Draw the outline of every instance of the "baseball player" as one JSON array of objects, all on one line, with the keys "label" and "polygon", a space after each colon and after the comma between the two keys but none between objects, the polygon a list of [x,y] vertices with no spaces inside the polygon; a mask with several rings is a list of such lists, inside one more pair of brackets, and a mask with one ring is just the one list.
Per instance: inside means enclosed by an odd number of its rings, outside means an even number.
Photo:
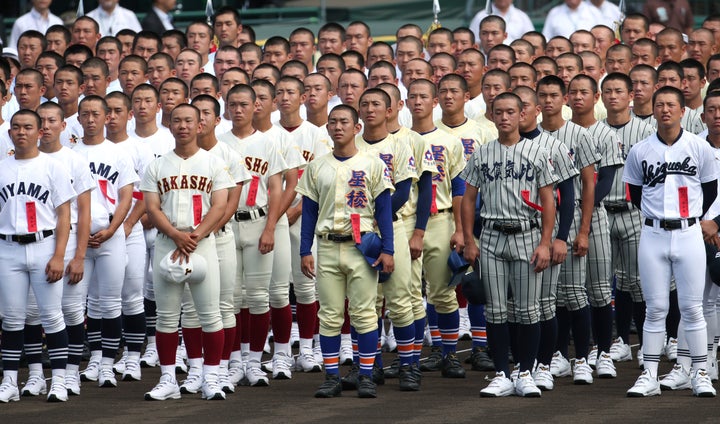
[{"label": "baseball player", "polygon": [[18,369],[23,346],[23,331],[28,290],[32,287],[36,297],[42,323],[45,330],[53,377],[47,401],[67,401],[67,391],[64,380],[67,360],[68,336],[62,312],[62,303],[65,265],[64,261],[70,226],[70,202],[76,197],[68,172],[59,162],[38,151],[41,120],[34,111],[21,110],[12,116],[10,133],[15,149],[14,156],[4,161],[0,171],[0,241],[2,248],[0,252],[0,309],[3,314],[2,359],[4,372],[0,390],[0,402],[19,401]]},{"label": "baseball player", "polygon": [[[537,119],[540,114],[540,108],[536,92],[532,88],[519,86],[513,92],[521,98],[525,114],[519,125],[520,135],[548,150],[555,171],[560,181],[557,184],[558,197],[557,222],[553,233],[554,237],[551,251],[552,255],[550,266],[543,272],[541,291],[539,296],[540,318],[540,339],[538,347],[537,362],[533,375],[536,386],[542,390],[553,390],[554,382],[550,367],[557,340],[558,328],[556,312],[557,288],[560,266],[565,260],[568,251],[567,240],[575,209],[574,179],[578,173],[567,146],[548,133],[538,128]],[[514,318],[513,322],[517,322],[517,318],[508,309],[508,317]]]},{"label": "baseball player", "polygon": [[442,352],[436,352],[435,361],[435,370],[441,369],[444,377],[464,376],[464,370],[460,364],[455,352],[457,343],[459,324],[458,304],[454,289],[448,286],[451,277],[447,262],[451,249],[461,250],[463,242],[459,208],[464,188],[464,182],[458,177],[465,165],[464,151],[462,143],[459,138],[450,136],[436,127],[432,120],[432,109],[437,103],[437,88],[428,80],[421,79],[412,82],[408,90],[408,105],[412,110],[413,125],[412,129],[428,140],[439,173],[433,176],[432,198],[430,211],[431,215],[427,223],[423,253],[425,273],[427,282],[428,303],[433,306],[438,315],[438,324],[442,341]]},{"label": "baseball player", "polygon": [[[202,328],[203,368],[202,398],[210,400],[225,400],[225,394],[220,386],[218,375],[224,340],[222,317],[219,306],[220,294],[220,281],[218,259],[213,232],[225,213],[229,188],[235,187],[223,160],[199,147],[196,140],[202,128],[199,111],[195,106],[183,104],[175,107],[171,115],[171,128],[175,141],[175,149],[152,162],[146,171],[141,186],[148,213],[159,233],[155,245],[156,252],[153,269],[157,271],[159,262],[172,251],[171,259],[181,264],[189,260],[191,254],[202,256],[207,264],[205,279],[189,286]],[[180,399],[180,390],[175,378],[175,358],[178,339],[177,327],[180,316],[182,297],[185,285],[163,278],[159,272],[153,272],[153,284],[157,292],[158,316],[156,337],[162,373],[159,383],[144,396],[146,400]]]},{"label": "baseball player", "polygon": [[233,223],[233,232],[236,236],[237,270],[234,297],[236,321],[240,320],[240,308],[245,300],[249,310],[250,351],[244,374],[242,352],[234,348],[230,358],[229,371],[231,381],[236,384],[244,375],[252,386],[268,386],[268,378],[262,370],[260,362],[269,326],[269,287],[272,273],[275,226],[279,216],[279,208],[282,191],[282,173],[287,167],[274,141],[252,127],[252,117],[256,96],[251,86],[240,84],[231,89],[227,95],[227,107],[233,120],[233,130],[220,137],[220,141],[225,142],[243,157],[251,178],[247,190],[243,190]]},{"label": "baseball player", "polygon": [[87,160],[97,188],[91,192],[91,227],[85,263],[85,276],[88,280],[88,308],[87,331],[91,354],[90,362],[81,374],[82,381],[97,381],[100,387],[113,387],[117,385],[112,366],[119,347],[122,330],[122,291],[124,280],[125,263],[116,259],[126,257],[125,232],[119,231],[131,207],[133,185],[138,179],[129,157],[117,146],[104,137],[104,125],[107,121],[108,105],[104,99],[93,95],[84,97],[79,106],[79,119],[84,131],[84,138],[73,149]]},{"label": "baseball player", "polygon": [[[633,359],[629,344],[630,322],[634,321],[642,347],[642,329],[645,312],[645,306],[640,283],[637,265],[637,254],[641,225],[640,211],[633,207],[629,199],[629,193],[621,178],[616,176],[609,194],[605,197],[604,206],[608,214],[610,233],[613,269],[617,279],[615,294],[615,315],[618,337],[614,340],[609,352],[613,361],[625,361]],[[626,75],[612,72],[603,79],[601,93],[608,115],[603,122],[615,130],[622,144],[623,159],[627,158],[627,152],[638,142],[650,136],[655,131],[652,126],[631,115],[630,104],[633,98],[633,89],[632,80]]]},{"label": "baseball player", "polygon": [[[553,356],[550,366],[552,375],[556,377],[574,375],[574,381],[578,384],[588,384],[592,382],[592,370],[586,360],[589,348],[590,313],[587,294],[585,286],[587,263],[586,258],[594,198],[594,164],[600,160],[596,145],[586,130],[573,122],[565,121],[562,116],[562,106],[567,103],[565,84],[558,76],[546,76],[537,83],[537,93],[542,109],[542,120],[540,128],[565,144],[569,150],[576,168],[580,173],[574,182],[576,204],[574,216],[568,237],[572,244],[568,243],[568,252],[559,273],[557,294],[558,306],[556,310],[558,325],[557,351]],[[568,355],[569,334],[571,322],[573,330],[573,338],[577,359],[572,370],[567,359]]]},{"label": "baseball player", "polygon": [[570,81],[568,95],[573,114],[572,122],[586,129],[594,140],[601,159],[596,165],[596,178],[588,253],[587,291],[591,308],[592,331],[597,347],[591,351],[588,362],[591,366],[596,364],[597,375],[602,378],[616,378],[615,367],[609,354],[612,341],[612,326],[613,322],[611,300],[612,291],[611,284],[611,258],[609,229],[606,211],[602,205],[602,201],[612,187],[616,169],[622,166],[623,160],[619,138],[611,128],[595,118],[595,105],[600,96],[596,81],[583,73],[576,76]]},{"label": "baseball player", "polygon": [[[143,289],[147,270],[146,255],[147,248],[140,220],[145,213],[145,207],[139,187],[139,180],[133,186],[132,203],[131,208],[123,224],[123,229],[128,259],[125,269],[125,276],[122,291],[122,318],[125,347],[123,357],[113,368],[122,375],[123,380],[129,381],[141,379],[140,355],[146,332],[146,323],[144,307]],[[133,169],[141,179],[147,167],[154,158],[153,154],[149,147],[134,137],[130,137],[127,132],[127,124],[131,114],[131,101],[125,94],[115,91],[105,97],[109,110],[106,126],[106,138],[123,149],[132,162]]]},{"label": "baseball player", "polygon": [[[687,83],[684,70],[679,63],[672,61],[661,63],[657,70],[658,78],[656,89],[666,86],[671,86],[679,89],[684,90]],[[684,129],[695,134],[701,133],[706,128],[700,116],[700,112],[685,106],[683,117],[681,124]]]},{"label": "baseball player", "polygon": [[[543,147],[520,136],[519,123],[524,114],[521,99],[513,93],[501,93],[492,102],[492,118],[498,129],[498,141],[480,146],[461,175],[468,185],[462,201],[462,216],[465,241],[464,257],[473,264],[479,259],[485,291],[489,299],[486,308],[489,343],[492,347],[496,375],[488,386],[480,392],[481,396],[488,397],[506,396],[514,393],[524,397],[539,397],[541,393],[531,374],[538,348],[540,333],[539,298],[543,271],[550,265],[552,237],[555,215],[553,187],[558,180],[553,168],[549,152]],[[518,348],[513,355],[520,363],[520,372],[514,384],[509,378],[508,354],[510,342],[510,331],[507,322],[507,291],[512,290],[514,300],[513,305],[518,323]],[[482,205],[481,213],[484,229],[481,235],[480,251],[475,243],[473,230],[477,197],[479,193]],[[541,224],[537,222],[538,211],[541,216]]]},{"label": "baseball player", "polygon": [[[74,190],[79,195],[71,204],[71,213],[70,218],[71,230],[64,259],[68,263],[66,271],[69,276],[67,283],[63,288],[62,308],[68,335],[68,361],[65,374],[65,384],[68,394],[79,395],[80,391],[79,366],[84,345],[84,314],[87,290],[87,284],[78,284],[82,279],[84,267],[84,259],[90,227],[90,192],[95,186],[87,163],[60,142],[65,125],[62,108],[54,102],[45,102],[37,110],[41,120],[42,133],[39,146],[40,151],[58,160],[71,176]],[[35,295],[32,291],[28,294],[27,317],[24,336],[25,357],[28,363],[29,375],[26,383],[20,392],[25,396],[35,396],[46,393],[47,389],[42,366],[42,327]]]},{"label": "baseball player", "polygon": [[[326,374],[325,381],[314,395],[323,398],[339,396],[342,390],[338,369],[341,327],[344,320],[345,298],[349,300],[349,312],[352,323],[358,334],[358,347],[360,358],[360,368],[358,382],[358,398],[376,398],[376,386],[371,377],[378,338],[377,317],[375,308],[377,277],[376,265],[385,273],[392,272],[394,267],[393,252],[392,208],[390,194],[392,187],[389,171],[383,161],[373,155],[359,151],[354,142],[360,128],[357,112],[346,104],[334,107],[329,116],[328,129],[335,146],[334,152],[309,163],[296,190],[304,196],[301,242],[302,270],[310,278],[316,278],[315,262],[311,252],[314,236],[318,237],[318,260],[317,269],[318,293],[321,306],[319,312],[321,343]],[[382,242],[381,253],[371,267],[356,246],[361,240],[361,235],[374,229],[374,220],[379,230]]]},{"label": "baseball player", "polygon": [[657,379],[658,364],[663,345],[671,275],[676,279],[681,318],[692,360],[692,384],[693,395],[705,397],[716,395],[706,370],[707,358],[707,343],[706,324],[702,314],[702,297],[706,264],[696,258],[703,255],[702,231],[697,221],[708,209],[715,199],[717,192],[718,165],[713,151],[706,142],[683,130],[681,122],[685,106],[682,92],[674,87],[661,87],[653,96],[653,107],[658,126],[657,133],[634,146],[630,151],[624,169],[623,180],[628,183],[633,204],[640,209],[644,216],[638,254],[640,279],[647,306],[644,326],[643,347],[644,371],[626,394],[631,397],[660,395],[660,385]]},{"label": "baseball player", "polygon": [[84,89],[83,75],[79,68],[72,65],[66,65],[61,67],[55,72],[54,79],[54,87],[57,99],[57,103],[63,108],[66,126],[61,136],[61,141],[65,146],[70,147],[74,146],[82,136],[82,128],[78,121],[78,108],[79,98]]}]

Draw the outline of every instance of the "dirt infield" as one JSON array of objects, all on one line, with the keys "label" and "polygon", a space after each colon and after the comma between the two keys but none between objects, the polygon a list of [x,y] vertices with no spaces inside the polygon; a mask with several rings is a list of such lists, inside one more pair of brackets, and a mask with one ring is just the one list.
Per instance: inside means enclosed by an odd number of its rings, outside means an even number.
[{"label": "dirt infield", "polygon": [[[476,423],[480,420],[521,423],[566,423],[584,424],[609,422],[618,423],[653,422],[694,423],[716,423],[720,414],[720,398],[700,399],[693,397],[690,391],[665,392],[659,397],[644,399],[625,398],[625,393],[639,374],[637,362],[618,363],[618,378],[608,380],[596,380],[591,386],[574,386],[570,378],[556,379],[555,391],[544,393],[541,399],[526,399],[514,397],[495,399],[479,398],[479,390],[487,384],[484,379],[488,374],[468,370],[466,380],[443,379],[438,372],[424,374],[421,392],[411,393],[397,391],[397,380],[388,380],[384,386],[379,387],[377,399],[358,399],[353,392],[343,392],[343,397],[332,399],[314,399],[312,395],[323,378],[323,374],[294,373],[291,381],[271,381],[268,388],[239,387],[224,401],[202,401],[199,395],[184,395],[179,401],[150,402],[142,400],[144,392],[152,388],[159,378],[159,368],[143,369],[143,382],[120,382],[117,389],[102,389],[91,383],[83,383],[81,397],[73,397],[65,404],[46,403],[44,398],[22,398],[20,402],[0,405],[0,422],[5,423],[116,423],[131,424],[177,422],[208,423],[343,423]],[[660,372],[668,372],[672,366],[669,362],[662,362]],[[459,349],[469,349],[469,342],[460,342]],[[27,370],[21,370],[20,379],[24,380]],[[466,351],[458,355],[463,359],[470,353]],[[347,372],[348,367],[342,367],[341,373]]]}]

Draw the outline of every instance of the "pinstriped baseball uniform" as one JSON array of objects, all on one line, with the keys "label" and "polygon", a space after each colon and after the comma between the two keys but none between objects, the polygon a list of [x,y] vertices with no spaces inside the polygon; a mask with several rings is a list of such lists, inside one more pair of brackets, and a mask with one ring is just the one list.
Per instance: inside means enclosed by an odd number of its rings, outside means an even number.
[{"label": "pinstriped baseball uniform", "polygon": [[[596,205],[593,209],[593,215],[591,223],[591,230],[589,236],[587,286],[590,304],[594,307],[602,307],[611,303],[611,262],[612,256],[610,244],[609,224],[605,208],[601,205]],[[599,168],[608,167],[621,167],[624,163],[620,139],[613,129],[599,120],[589,127],[588,131],[596,142],[597,148],[602,158],[596,165],[596,173]]]},{"label": "pinstriped baseball uniform", "polygon": [[[608,213],[608,219],[610,230],[613,269],[617,279],[617,289],[631,294],[633,302],[642,302],[643,298],[639,278],[639,273],[637,263],[637,251],[639,242],[641,223],[641,215],[639,210],[635,208],[629,200],[629,194],[620,175],[616,174],[611,191],[604,200],[604,206]],[[638,142],[648,137],[654,133],[654,128],[649,124],[636,117],[632,117],[628,123],[618,128],[612,126],[620,139],[623,158],[627,158],[628,151]],[[622,172],[621,168],[616,172]]]},{"label": "pinstriped baseball uniform", "polygon": [[[414,320],[412,310],[410,281],[411,269],[410,251],[408,241],[402,221],[398,219],[393,221],[394,240],[395,244],[394,255],[395,264],[394,269],[388,280],[377,288],[384,296],[391,321],[395,327],[404,327],[411,324]],[[355,139],[355,144],[359,150],[378,156],[387,165],[393,184],[410,179],[411,184],[417,183],[418,178],[414,156],[409,145],[404,140],[400,141],[391,133],[385,139],[371,144],[365,141],[362,135],[358,134]]]},{"label": "pinstriped baseball uniform", "polygon": [[[520,324],[532,324],[540,321],[539,295],[542,282],[542,273],[536,273],[530,259],[540,239],[540,231],[537,222],[540,213],[523,201],[524,191],[528,192],[527,200],[537,204],[539,189],[559,182],[551,163],[549,152],[537,143],[522,138],[514,146],[505,146],[496,141],[481,146],[473,155],[461,175],[467,184],[477,187],[483,202],[480,214],[486,224],[480,239],[480,260],[487,301],[485,312],[488,322],[499,324],[508,321],[507,302],[508,287],[513,291],[515,316]],[[492,225],[504,223],[521,225],[523,230],[511,235],[495,229]]]},{"label": "pinstriped baseball uniform", "polygon": [[463,124],[453,127],[446,125],[440,120],[436,121],[435,124],[438,128],[447,132],[450,134],[459,138],[463,144],[465,159],[469,160],[473,153],[480,145],[485,144],[495,139],[497,135],[493,136],[492,132],[486,128],[481,126],[476,120],[466,119]]},{"label": "pinstriped baseball uniform", "polygon": [[[694,134],[700,134],[707,128],[701,117],[701,112],[686,107],[681,121],[681,127]],[[657,128],[657,121],[653,115],[645,116],[636,115],[633,111],[632,116],[637,117],[641,119],[655,128]]]},{"label": "pinstriped baseball uniform", "polygon": [[[581,221],[581,210],[578,201],[582,199],[582,181],[579,174],[575,177],[574,192],[577,205],[575,209],[574,218],[568,234],[568,254],[560,269],[558,280],[557,301],[557,306],[565,307],[571,311],[578,310],[588,305],[588,298],[585,286],[587,267],[587,258],[573,255],[572,248],[572,242],[576,237]],[[569,150],[571,158],[579,172],[584,168],[600,161],[601,157],[597,150],[596,144],[586,129],[570,121],[566,121],[564,125],[557,130],[553,131],[542,130],[562,141]]]}]

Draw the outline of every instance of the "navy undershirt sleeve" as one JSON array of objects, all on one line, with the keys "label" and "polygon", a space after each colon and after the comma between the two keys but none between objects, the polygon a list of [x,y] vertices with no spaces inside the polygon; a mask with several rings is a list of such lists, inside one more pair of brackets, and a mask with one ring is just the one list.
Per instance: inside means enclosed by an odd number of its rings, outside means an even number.
[{"label": "navy undershirt sleeve", "polygon": [[432,198],[432,175],[430,171],[422,173],[418,182],[418,198],[416,210],[416,220],[415,229],[425,230],[429,217]]},{"label": "navy undershirt sleeve", "polygon": [[451,182],[452,184],[452,197],[463,196],[465,192],[465,181],[461,178],[458,176],[454,178],[453,178]]},{"label": "navy undershirt sleeve", "polygon": [[560,203],[558,208],[559,216],[558,230],[556,238],[567,242],[570,227],[573,221],[574,216],[575,202],[574,183],[572,178],[559,182],[557,185],[560,197]]},{"label": "navy undershirt sleeve", "polygon": [[384,190],[375,200],[375,211],[374,215],[380,234],[382,241],[382,252],[390,255],[394,255],[394,237],[393,230],[391,198],[389,190]]},{"label": "navy undershirt sleeve", "polygon": [[392,201],[392,210],[393,214],[397,213],[407,201],[409,197],[413,179],[409,178],[399,182],[395,186],[395,190],[391,197]]},{"label": "navy undershirt sleeve", "polygon": [[303,197],[302,217],[301,228],[301,236],[300,253],[301,257],[312,255],[311,250],[313,243],[315,228],[317,223],[319,207],[318,203],[306,197]]},{"label": "navy undershirt sleeve", "polygon": [[595,200],[594,204],[599,205],[602,200],[608,195],[611,189],[614,180],[615,174],[617,168],[612,166],[608,166],[600,168],[599,167],[597,180],[595,190]]}]

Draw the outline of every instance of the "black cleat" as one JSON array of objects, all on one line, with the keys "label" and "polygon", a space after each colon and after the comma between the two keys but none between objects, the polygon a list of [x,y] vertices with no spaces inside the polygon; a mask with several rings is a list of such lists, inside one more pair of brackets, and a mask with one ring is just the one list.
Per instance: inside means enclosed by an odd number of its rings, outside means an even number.
[{"label": "black cleat", "polygon": [[342,390],[356,390],[358,386],[359,365],[353,364],[350,370],[341,380]]},{"label": "black cleat", "polygon": [[471,354],[469,363],[472,365],[472,370],[477,371],[494,371],[495,369],[494,364],[492,360],[489,355],[486,347],[474,347]]},{"label": "black cleat", "polygon": [[376,365],[374,365],[372,371],[372,381],[378,385],[384,385],[385,383],[385,374],[384,370],[380,367]]},{"label": "black cleat", "polygon": [[377,387],[376,383],[372,381],[372,377],[365,375],[359,375],[357,389],[359,398],[377,398],[376,386]]},{"label": "black cleat", "polygon": [[339,375],[335,374],[326,374],[325,380],[315,393],[314,396],[316,398],[330,398],[337,397],[341,396],[342,388],[342,384]]},{"label": "black cleat", "polygon": [[385,378],[389,378],[390,379],[395,378],[399,378],[399,369],[400,367],[398,358],[395,358],[392,363],[390,367],[386,370],[384,370],[385,376]]},{"label": "black cleat", "polygon": [[418,391],[420,388],[420,382],[417,374],[413,371],[413,367],[410,365],[402,365],[399,370],[399,387],[400,391]]},{"label": "black cleat", "polygon": [[420,368],[421,371],[436,371],[440,370],[440,366],[442,361],[442,352],[441,347],[437,347],[433,346],[430,354],[425,361],[421,363]]},{"label": "black cleat", "polygon": [[451,352],[443,358],[441,364],[441,368],[442,376],[448,378],[465,378],[465,371],[459,361],[455,352]]}]

